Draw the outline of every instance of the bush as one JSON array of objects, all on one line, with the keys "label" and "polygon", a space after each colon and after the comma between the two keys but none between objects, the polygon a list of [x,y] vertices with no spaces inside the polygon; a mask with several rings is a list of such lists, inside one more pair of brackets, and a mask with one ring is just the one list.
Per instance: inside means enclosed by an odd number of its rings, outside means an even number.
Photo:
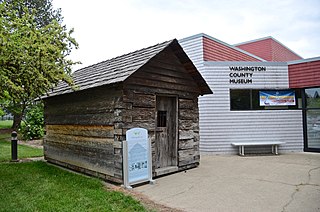
[{"label": "bush", "polygon": [[26,118],[22,121],[25,123],[21,125],[21,131],[23,138],[23,139],[27,140],[38,139],[43,137],[44,135],[44,117],[43,113],[44,107],[42,102],[40,103],[34,104],[30,107],[27,110],[25,117]]},{"label": "bush", "polygon": [[5,113],[1,107],[0,108],[0,115],[1,117],[5,115]]}]

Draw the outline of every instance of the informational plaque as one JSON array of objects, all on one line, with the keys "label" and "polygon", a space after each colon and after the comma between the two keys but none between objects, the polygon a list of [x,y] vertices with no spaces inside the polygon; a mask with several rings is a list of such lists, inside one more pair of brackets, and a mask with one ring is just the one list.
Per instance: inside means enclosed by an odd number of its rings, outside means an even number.
[{"label": "informational plaque", "polygon": [[124,173],[124,186],[127,188],[131,188],[130,184],[131,185],[146,182],[148,181],[153,182],[152,177],[152,164],[151,151],[151,147],[150,143],[148,139],[148,130],[141,128],[132,128],[126,132],[126,141],[123,142],[123,153],[124,159],[123,163]]}]

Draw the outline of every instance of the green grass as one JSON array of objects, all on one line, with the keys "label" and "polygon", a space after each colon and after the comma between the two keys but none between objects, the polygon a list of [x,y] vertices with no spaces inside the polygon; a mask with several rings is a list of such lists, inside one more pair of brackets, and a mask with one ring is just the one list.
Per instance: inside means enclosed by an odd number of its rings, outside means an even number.
[{"label": "green grass", "polygon": [[7,129],[12,127],[13,121],[11,120],[1,120],[0,123],[0,129]]},{"label": "green grass", "polygon": [[142,205],[131,197],[119,192],[104,189],[102,182],[97,179],[87,177],[69,172],[47,164],[44,162],[30,162],[28,163],[0,163],[0,211],[62,211],[139,211],[147,211]]},{"label": "green grass", "polygon": [[11,134],[6,133],[2,133],[1,135],[0,133],[0,142],[3,141],[10,141],[11,139]]},{"label": "green grass", "polygon": [[[18,159],[34,157],[38,157],[43,156],[43,150],[38,148],[35,148],[23,145],[18,145]],[[10,161],[11,159],[11,143],[0,139],[0,162],[6,161]],[[0,210],[1,212],[1,208]]]}]

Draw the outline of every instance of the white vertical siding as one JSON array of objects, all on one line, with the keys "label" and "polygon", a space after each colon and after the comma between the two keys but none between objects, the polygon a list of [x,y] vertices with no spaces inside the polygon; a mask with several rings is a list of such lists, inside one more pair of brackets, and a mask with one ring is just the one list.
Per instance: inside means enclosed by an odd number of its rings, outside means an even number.
[{"label": "white vertical siding", "polygon": [[[202,70],[202,74],[213,91],[213,95],[207,95],[200,97],[199,101],[200,121],[200,152],[225,153],[234,153],[238,150],[230,144],[233,142],[240,141],[268,141],[273,140],[286,142],[286,144],[281,146],[279,150],[288,151],[303,151],[303,138],[302,115],[301,110],[267,110],[245,111],[230,111],[230,102],[229,89],[284,89],[288,88],[288,69],[287,65],[267,62],[256,63],[248,62],[205,62]],[[262,66],[268,69],[264,72],[253,72],[252,80],[252,84],[229,84],[230,75],[229,66]]]}]

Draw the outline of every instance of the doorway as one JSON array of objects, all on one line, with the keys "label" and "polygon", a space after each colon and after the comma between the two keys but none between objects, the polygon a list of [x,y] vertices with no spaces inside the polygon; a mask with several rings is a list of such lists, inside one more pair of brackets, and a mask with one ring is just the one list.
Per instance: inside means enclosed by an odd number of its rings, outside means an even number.
[{"label": "doorway", "polygon": [[304,124],[305,150],[307,151],[316,152],[320,152],[320,87],[316,87],[318,88],[311,88],[305,89],[305,97],[304,118]]},{"label": "doorway", "polygon": [[159,175],[177,170],[177,164],[178,166],[177,157],[177,138],[178,116],[177,97],[167,96],[156,96],[156,120],[155,141],[156,167],[156,171],[157,175]]}]

